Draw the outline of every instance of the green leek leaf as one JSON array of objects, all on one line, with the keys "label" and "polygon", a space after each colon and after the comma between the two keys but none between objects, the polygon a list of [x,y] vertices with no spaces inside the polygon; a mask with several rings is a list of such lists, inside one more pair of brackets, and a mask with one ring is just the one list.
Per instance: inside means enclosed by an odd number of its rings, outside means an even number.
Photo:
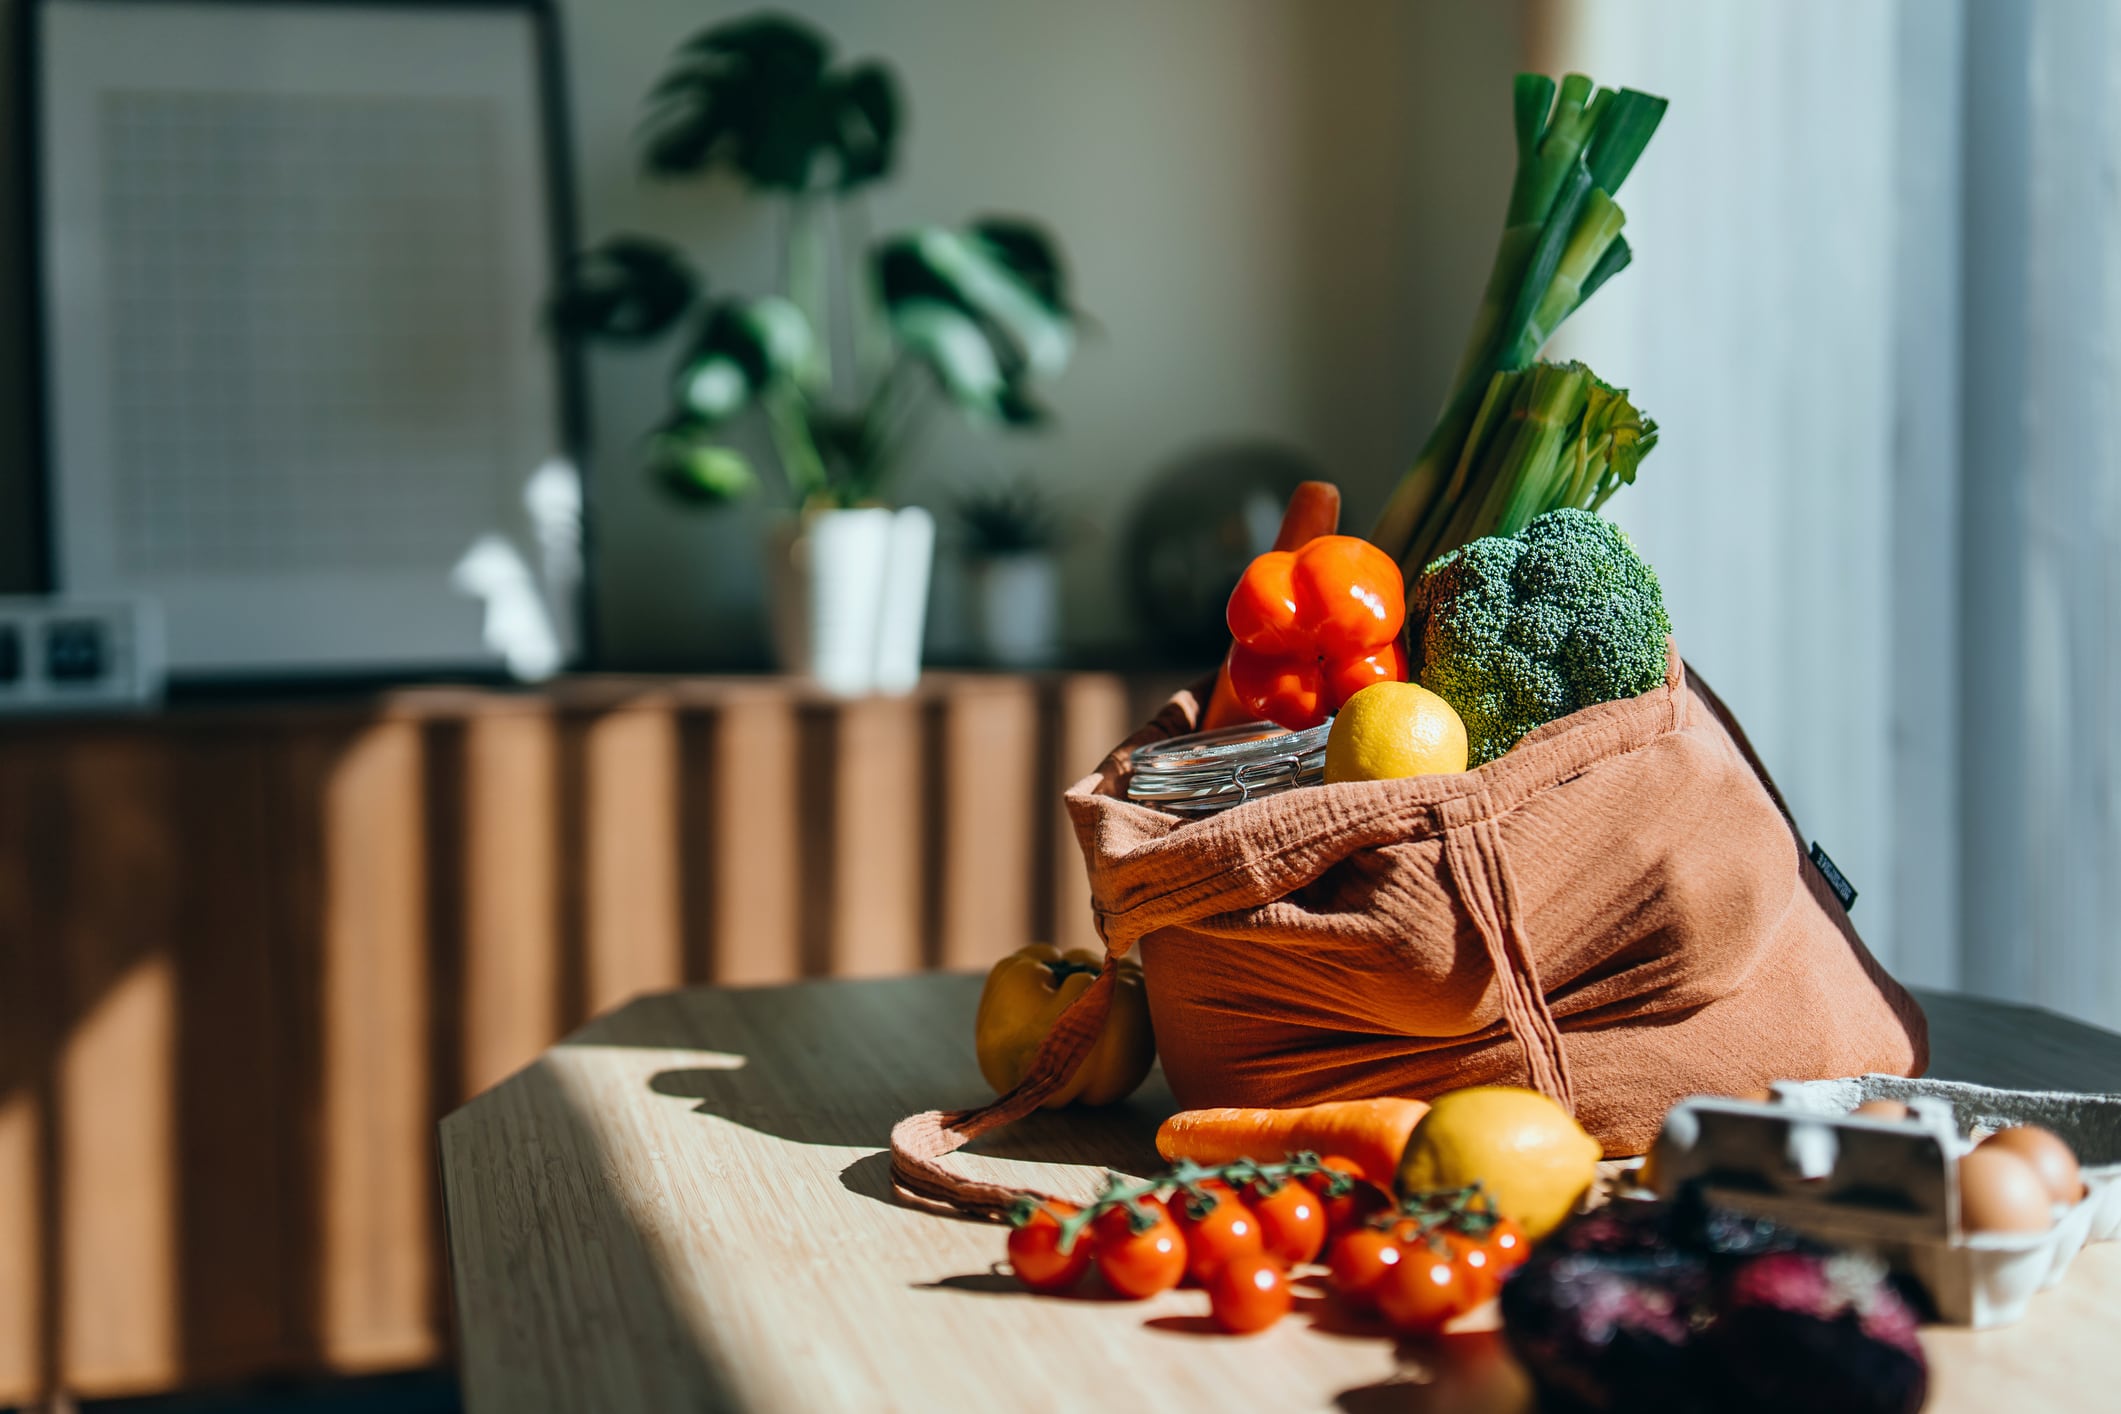
[{"label": "green leek leaf", "polygon": [[1625,88],[1616,94],[1586,152],[1586,163],[1595,185],[1609,195],[1615,195],[1657,129],[1668,105],[1668,100]]}]

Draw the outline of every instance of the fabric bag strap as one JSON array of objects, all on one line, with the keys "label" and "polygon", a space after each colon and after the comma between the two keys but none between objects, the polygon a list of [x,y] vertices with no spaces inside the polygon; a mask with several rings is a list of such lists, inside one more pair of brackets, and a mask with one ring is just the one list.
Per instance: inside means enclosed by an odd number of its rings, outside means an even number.
[{"label": "fabric bag strap", "polygon": [[1445,854],[1459,897],[1480,935],[1496,977],[1505,1024],[1521,1048],[1530,1085],[1574,1113],[1573,1085],[1560,1031],[1541,984],[1523,926],[1517,886],[1494,817],[1483,816],[1445,831]]},{"label": "fabric bag strap", "polygon": [[1117,959],[1108,955],[1099,976],[1061,1014],[1035,1054],[1024,1078],[1008,1093],[982,1107],[960,1111],[930,1111],[908,1117],[893,1127],[890,1142],[892,1182],[901,1198],[996,1220],[1004,1216],[1026,1190],[972,1178],[946,1162],[947,1156],[982,1135],[1030,1113],[1071,1079],[1087,1058],[1106,1025],[1117,984]]}]

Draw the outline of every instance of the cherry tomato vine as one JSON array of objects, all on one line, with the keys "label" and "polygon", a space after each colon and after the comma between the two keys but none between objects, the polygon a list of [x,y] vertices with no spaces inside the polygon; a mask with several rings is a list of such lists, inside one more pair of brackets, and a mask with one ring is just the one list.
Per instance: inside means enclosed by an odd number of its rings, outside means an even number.
[{"label": "cherry tomato vine", "polygon": [[1244,1160],[1213,1166],[1186,1161],[1146,1179],[1109,1174],[1098,1196],[1083,1206],[1025,1194],[1009,1212],[1011,1261],[1025,1285],[1043,1293],[1067,1290],[1095,1266],[1110,1289],[1138,1300],[1171,1288],[1188,1277],[1208,1291],[1214,1318],[1229,1332],[1265,1330],[1291,1308],[1290,1271],[1323,1261],[1340,1300],[1357,1312],[1377,1311],[1402,1333],[1431,1334],[1496,1294],[1503,1281],[1528,1254],[1528,1240],[1480,1184],[1391,1198],[1344,1158],[1304,1152],[1274,1164]]}]

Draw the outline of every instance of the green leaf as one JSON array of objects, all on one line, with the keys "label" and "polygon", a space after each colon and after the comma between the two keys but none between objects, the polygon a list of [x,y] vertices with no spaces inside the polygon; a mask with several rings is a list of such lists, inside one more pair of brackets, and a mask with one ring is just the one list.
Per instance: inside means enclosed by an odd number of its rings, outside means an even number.
[{"label": "green leaf", "polygon": [[[962,232],[940,227],[922,228],[887,239],[877,251],[878,286],[888,318],[901,343],[924,359],[960,405],[1012,425],[1031,425],[1045,418],[1029,391],[1032,377],[1060,372],[1072,356],[1076,326],[1067,302],[1065,275],[1054,244],[1034,224],[1003,218],[986,218]],[[977,355],[970,345],[975,335],[987,348]]]},{"label": "green leaf", "polygon": [[618,236],[574,257],[563,272],[561,284],[548,303],[548,319],[563,335],[643,342],[664,333],[696,302],[700,284],[680,254],[665,243],[634,236]]},{"label": "green leaf", "polygon": [[784,297],[768,296],[751,301],[742,307],[741,317],[748,326],[760,349],[771,378],[792,377],[808,366],[818,345],[810,321],[800,308]]},{"label": "green leaf", "polygon": [[750,494],[758,486],[758,475],[742,452],[708,439],[709,429],[694,420],[681,419],[656,432],[649,446],[649,465],[652,476],[665,491],[682,501],[703,505],[723,504]]},{"label": "green leaf", "polygon": [[899,343],[931,367],[946,392],[963,408],[979,413],[999,416],[1007,381],[992,344],[977,322],[963,311],[938,299],[909,299],[893,307],[890,316]]},{"label": "green leaf", "polygon": [[1533,153],[1545,128],[1557,89],[1556,81],[1543,73],[1518,73],[1513,81],[1513,116],[1516,145],[1520,163]]},{"label": "green leaf", "polygon": [[728,167],[754,188],[792,193],[832,187],[847,191],[882,178],[891,170],[900,123],[896,85],[887,69],[873,62],[838,71],[830,67],[830,43],[815,29],[787,17],[763,15],[714,27],[687,41],[649,95],[642,137],[645,166],[658,175],[685,175]]},{"label": "green leaf", "polygon": [[1585,159],[1595,185],[1609,195],[1616,195],[1657,128],[1668,106],[1668,100],[1625,88],[1614,95],[1588,147]]},{"label": "green leaf", "polygon": [[1020,272],[1011,259],[1023,255],[1022,250],[994,241],[976,230],[966,235],[933,227],[919,236],[922,256],[957,293],[967,307],[1007,333],[1033,372],[1050,376],[1064,370],[1073,352],[1074,330],[1070,317]]},{"label": "green leaf", "polygon": [[737,414],[768,389],[796,376],[813,354],[815,341],[809,322],[794,305],[778,296],[749,301],[727,300],[712,305],[677,370],[675,396],[688,415],[706,428],[718,426]]},{"label": "green leaf", "polygon": [[725,354],[712,354],[697,359],[686,367],[680,401],[687,410],[709,424],[719,424],[731,418],[752,400],[754,387],[741,364]]},{"label": "green leaf", "polygon": [[969,491],[959,496],[954,506],[967,534],[968,548],[974,555],[990,557],[1051,550],[1063,544],[1064,529],[1057,511],[1037,483],[1025,475],[1013,482]]},{"label": "green leaf", "polygon": [[833,83],[832,90],[836,100],[831,106],[840,166],[838,185],[843,192],[879,180],[890,173],[900,124],[900,103],[895,80],[889,70],[873,62],[852,69]]},{"label": "green leaf", "polygon": [[1631,263],[1633,251],[1624,237],[1616,237],[1584,278],[1577,302],[1579,306],[1590,298],[1604,283]]},{"label": "green leaf", "polygon": [[1040,300],[1051,313],[1060,317],[1072,314],[1058,247],[1041,227],[1021,219],[997,216],[978,219],[969,227],[974,238],[981,244]]}]

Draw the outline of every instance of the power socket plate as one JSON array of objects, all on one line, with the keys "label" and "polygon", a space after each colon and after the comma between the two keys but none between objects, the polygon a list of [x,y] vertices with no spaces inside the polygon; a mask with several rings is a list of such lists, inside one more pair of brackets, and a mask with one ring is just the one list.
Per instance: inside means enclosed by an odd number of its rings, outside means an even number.
[{"label": "power socket plate", "polygon": [[0,597],[0,714],[40,714],[150,707],[162,698],[166,667],[161,617],[154,601],[142,598],[78,598],[58,597]]}]

